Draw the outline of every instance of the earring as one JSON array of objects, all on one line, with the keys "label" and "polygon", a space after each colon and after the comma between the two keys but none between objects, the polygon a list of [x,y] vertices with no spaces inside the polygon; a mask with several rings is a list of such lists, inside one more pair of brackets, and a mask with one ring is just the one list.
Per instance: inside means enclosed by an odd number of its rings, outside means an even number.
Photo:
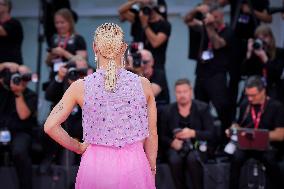
[{"label": "earring", "polygon": [[121,59],[121,64],[122,68],[125,68],[125,58],[123,56]]},{"label": "earring", "polygon": [[99,69],[99,64],[97,55],[95,54],[94,58],[95,64],[97,69]]}]

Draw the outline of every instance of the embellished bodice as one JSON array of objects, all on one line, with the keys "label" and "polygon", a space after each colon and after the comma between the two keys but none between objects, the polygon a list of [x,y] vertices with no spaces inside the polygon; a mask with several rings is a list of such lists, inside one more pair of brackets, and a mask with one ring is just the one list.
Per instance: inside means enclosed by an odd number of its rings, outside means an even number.
[{"label": "embellished bodice", "polygon": [[111,92],[106,91],[104,85],[105,70],[99,69],[94,73],[84,78],[84,85],[85,89],[84,96],[84,103],[82,109],[83,140],[87,143],[101,145],[120,147],[124,146],[126,144],[133,143],[137,141],[142,140],[149,135],[148,127],[147,106],[145,97],[139,76],[123,69],[117,69],[117,81],[115,91]]}]

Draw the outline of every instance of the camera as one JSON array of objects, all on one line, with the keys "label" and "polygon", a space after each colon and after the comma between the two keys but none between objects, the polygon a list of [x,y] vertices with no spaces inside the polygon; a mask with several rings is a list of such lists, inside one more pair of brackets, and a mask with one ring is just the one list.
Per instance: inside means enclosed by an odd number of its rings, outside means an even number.
[{"label": "camera", "polygon": [[233,127],[229,129],[230,139],[229,143],[225,146],[224,151],[228,154],[232,154],[230,155],[234,154],[235,151],[237,147],[238,136],[237,135],[237,128],[235,127]]},{"label": "camera", "polygon": [[15,73],[11,75],[11,80],[15,85],[19,85],[21,81],[23,81],[27,82],[31,81],[32,77],[32,74],[31,73],[23,74],[22,75],[18,73]]},{"label": "camera", "polygon": [[[184,140],[182,147],[179,152],[179,154],[183,157],[187,156],[188,153],[194,149],[194,145],[192,143],[190,139],[185,139],[187,140]],[[177,128],[173,130],[173,134],[174,136],[179,132],[183,130],[181,128]]]},{"label": "camera", "polygon": [[198,20],[202,21],[207,17],[201,12],[200,11],[196,12],[196,14],[194,16],[194,18]]},{"label": "camera", "polygon": [[254,50],[259,50],[263,48],[264,42],[260,39],[255,39],[253,43],[253,45],[252,45]]},{"label": "camera", "polygon": [[12,73],[11,71],[10,73],[10,70],[6,68],[7,69],[2,70],[0,73],[0,78],[2,78],[4,83],[4,86],[9,89],[10,87],[10,83],[12,80],[13,84],[18,85],[23,81],[28,82],[32,80],[32,75],[31,73],[21,74],[17,72]]},{"label": "camera", "polygon": [[143,49],[143,43],[141,42],[132,42],[130,46],[130,55],[132,56],[133,60],[133,66],[134,68],[138,68],[141,67],[142,63],[143,63],[142,58],[142,57],[139,51]]},{"label": "camera", "polygon": [[150,16],[149,15],[151,14],[152,10],[153,9],[149,6],[143,6],[145,7],[141,7],[143,8],[141,9],[144,15]]},{"label": "camera", "polygon": [[76,64],[74,63],[69,63],[64,66],[64,67],[68,69],[67,74],[67,78],[72,81],[76,81],[78,79],[83,77],[87,75],[87,73],[88,69],[86,68],[76,68]]}]

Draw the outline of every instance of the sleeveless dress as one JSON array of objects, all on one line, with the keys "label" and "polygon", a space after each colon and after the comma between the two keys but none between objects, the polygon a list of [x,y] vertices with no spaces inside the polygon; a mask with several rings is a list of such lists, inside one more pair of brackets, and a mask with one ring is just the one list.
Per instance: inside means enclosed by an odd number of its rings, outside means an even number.
[{"label": "sleeveless dress", "polygon": [[85,91],[82,112],[83,138],[85,142],[90,144],[86,151],[82,156],[81,161],[76,180],[76,189],[154,189],[155,185],[152,173],[151,172],[149,163],[143,148],[143,140],[149,135],[146,98],[145,97],[140,79],[138,76],[124,69],[117,69],[117,82],[115,92],[107,92],[104,88],[104,81],[105,71],[99,68],[95,73],[84,78],[84,83]]}]

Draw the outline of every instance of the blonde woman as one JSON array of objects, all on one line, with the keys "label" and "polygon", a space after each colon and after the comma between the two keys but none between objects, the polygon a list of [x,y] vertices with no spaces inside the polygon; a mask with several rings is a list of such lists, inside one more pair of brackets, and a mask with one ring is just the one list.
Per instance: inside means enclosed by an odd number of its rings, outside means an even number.
[{"label": "blonde woman", "polygon": [[[76,185],[76,189],[128,189],[154,189],[155,185],[154,180],[156,169],[157,146],[156,111],[155,99],[148,80],[125,70],[124,67],[123,55],[127,47],[123,40],[123,32],[118,25],[108,23],[102,25],[96,30],[94,44],[94,53],[96,54],[98,67],[95,73],[73,83],[66,92],[61,100],[52,111],[44,126],[45,132],[53,139],[66,148],[79,154],[83,154],[77,176]],[[59,126],[69,115],[74,105],[78,104],[82,107],[83,127],[83,133],[84,143],[81,143],[71,137]]]}]

